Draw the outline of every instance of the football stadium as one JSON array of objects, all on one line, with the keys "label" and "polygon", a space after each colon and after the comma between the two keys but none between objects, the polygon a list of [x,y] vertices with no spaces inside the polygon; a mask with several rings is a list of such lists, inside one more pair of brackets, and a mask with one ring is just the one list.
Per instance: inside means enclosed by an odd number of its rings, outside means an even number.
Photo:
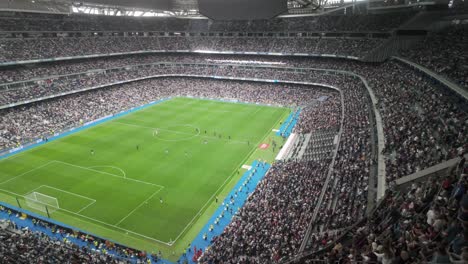
[{"label": "football stadium", "polygon": [[0,263],[197,263],[204,264],[381,263],[386,264],[435,263],[468,263],[468,134],[468,2],[461,0],[442,1],[334,0],[82,0],[0,0]]}]

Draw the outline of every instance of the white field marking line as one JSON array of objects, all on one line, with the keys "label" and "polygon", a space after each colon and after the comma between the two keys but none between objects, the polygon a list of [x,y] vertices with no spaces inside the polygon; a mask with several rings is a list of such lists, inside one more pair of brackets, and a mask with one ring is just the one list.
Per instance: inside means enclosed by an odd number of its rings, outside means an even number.
[{"label": "white field marking line", "polygon": [[90,206],[94,204],[95,202],[96,204],[96,200],[94,200],[94,201],[80,209],[77,213],[78,214],[79,214]]},{"label": "white field marking line", "polygon": [[[62,192],[79,197],[91,201],[90,203],[86,205],[77,212],[78,213],[82,212],[82,211],[90,206],[96,202],[96,200],[82,195],[77,194],[57,188],[47,185],[42,185],[37,188],[34,190],[38,189],[42,187],[53,189],[58,191]],[[35,190],[30,191],[32,192]]]},{"label": "white field marking line", "polygon": [[149,197],[144,201],[136,207],[128,214],[117,223],[114,225],[118,226],[121,223],[132,214],[138,209],[145,204],[164,188],[165,187],[161,187],[160,189],[156,191]]},{"label": "white field marking line", "polygon": [[[121,231],[127,232],[127,233],[131,234],[156,242],[169,246],[173,246],[171,245],[173,244],[166,242],[146,236],[114,225],[95,219],[78,213],[67,210],[62,208],[58,208],[58,211],[61,211],[76,215],[83,218],[88,219],[97,223],[99,223],[103,225],[112,227]],[[13,196],[25,197],[23,195],[16,193],[3,189],[0,188],[0,192],[1,191],[14,195]],[[116,230],[104,227],[105,226],[99,226],[115,232]],[[79,218],[75,218],[77,219],[88,223],[90,222]]]},{"label": "white field marking line", "polygon": [[[156,130],[161,130],[169,132],[172,132],[176,134],[191,135],[194,137],[208,138],[213,139],[221,139],[218,137],[205,135],[201,134],[201,130],[199,128],[199,133],[197,134],[192,134],[184,132],[176,131],[172,130],[164,129],[154,127],[144,126],[135,124],[123,123],[125,122],[112,121],[115,123],[131,126],[144,128]],[[231,139],[230,141],[233,142],[247,144],[248,142],[249,141],[245,141],[235,140]],[[226,137],[222,138],[222,139],[226,139]],[[189,140],[187,139],[181,139],[184,140]],[[172,141],[176,141],[178,140],[174,140]]]},{"label": "white field marking line", "polygon": [[42,185],[39,187],[44,187],[56,190],[62,192],[72,195],[82,198],[92,201],[96,202],[96,200],[85,196],[74,193],[68,191],[62,190],[64,189],[57,188],[47,185]]},{"label": "white field marking line", "polygon": [[0,183],[0,185],[4,184],[11,181],[23,176],[29,173],[44,167],[54,162],[55,161],[50,161],[46,163],[30,170],[16,176]]},{"label": "white field marking line", "polygon": [[113,166],[109,166],[105,165],[107,166],[95,166],[87,167],[91,169],[94,168],[113,168],[119,170],[121,173],[122,171],[123,177],[124,178],[126,178],[126,174],[125,171],[118,167]]},{"label": "white field marking line", "polygon": [[164,186],[147,182],[131,178],[125,177],[125,178],[121,176],[110,173],[105,172],[88,168],[81,166],[65,162],[56,160],[53,161],[56,162],[60,163],[74,167],[99,173],[122,179],[130,181],[132,181],[144,184],[160,187],[164,187]]},{"label": "white field marking line", "polygon": [[277,129],[272,129],[272,132],[279,132],[279,130]]},{"label": "white field marking line", "polygon": [[[205,204],[195,215],[192,219],[185,227],[182,231],[171,244],[172,245],[176,242],[185,231],[201,213],[201,212],[209,203],[218,192],[228,181],[228,180],[232,180],[234,173],[242,164],[245,160],[244,160],[237,166],[236,166],[234,170],[230,175],[223,183],[214,193],[208,200]],[[274,122],[272,128],[266,133],[264,135],[257,143],[255,146],[256,146],[262,141],[266,138],[266,137],[281,119],[282,119],[283,115],[279,115],[281,116]],[[246,156],[249,158],[256,149],[256,147],[254,147],[251,152]]]}]

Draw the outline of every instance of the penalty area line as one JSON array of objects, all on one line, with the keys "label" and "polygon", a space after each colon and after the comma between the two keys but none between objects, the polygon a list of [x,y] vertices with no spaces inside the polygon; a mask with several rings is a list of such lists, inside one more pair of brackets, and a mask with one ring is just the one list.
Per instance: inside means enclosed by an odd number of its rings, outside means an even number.
[{"label": "penalty area line", "polygon": [[[144,235],[127,229],[122,228],[118,226],[110,224],[82,214],[78,213],[62,208],[57,208],[59,209],[55,212],[65,212],[79,217],[74,218],[76,219],[89,224],[94,224],[99,223],[101,228],[104,228],[111,231],[116,232],[124,232],[128,233],[123,235],[126,235],[131,234],[151,241],[163,244],[168,246],[172,246],[173,243],[170,243],[166,242],[150,237]],[[24,195],[23,195],[3,189],[0,188],[0,191],[7,193],[16,197],[20,197],[24,198]],[[111,227],[113,228],[108,228]]]}]

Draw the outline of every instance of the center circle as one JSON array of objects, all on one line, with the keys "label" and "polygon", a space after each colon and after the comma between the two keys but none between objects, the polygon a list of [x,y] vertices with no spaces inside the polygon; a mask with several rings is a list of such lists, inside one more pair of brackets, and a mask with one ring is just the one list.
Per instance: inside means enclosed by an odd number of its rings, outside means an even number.
[{"label": "center circle", "polygon": [[153,136],[158,140],[171,142],[176,141],[180,141],[189,140],[196,137],[200,134],[200,130],[198,127],[188,124],[176,124],[165,127],[158,128],[153,130]]}]

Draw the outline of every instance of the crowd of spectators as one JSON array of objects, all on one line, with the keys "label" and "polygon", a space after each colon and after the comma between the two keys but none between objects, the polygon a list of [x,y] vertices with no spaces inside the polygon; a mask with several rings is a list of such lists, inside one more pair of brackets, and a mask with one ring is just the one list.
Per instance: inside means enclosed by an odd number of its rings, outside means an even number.
[{"label": "crowd of spectators", "polygon": [[10,62],[28,60],[89,55],[102,55],[114,53],[155,51],[163,50],[168,51],[196,51],[203,50],[212,51],[261,52],[304,53],[362,57],[382,43],[385,39],[378,38],[356,37],[286,37],[282,38],[264,37],[208,37],[172,36],[157,37],[153,36],[94,36],[90,37],[78,37],[18,38],[0,38],[0,62]]},{"label": "crowd of spectators", "polygon": [[174,63],[201,63],[221,65],[243,65],[247,64],[260,65],[262,64],[267,65],[273,61],[272,65],[289,66],[295,65],[293,61],[286,63],[283,62],[284,58],[278,59],[274,59],[266,57],[254,56],[228,55],[209,55],[186,53],[172,53],[168,54],[139,54],[105,57],[92,58],[80,60],[59,61],[48,63],[29,64],[4,67],[0,72],[0,85],[10,85],[15,82],[24,82],[36,79],[50,79],[60,75],[70,75],[85,72],[101,71],[104,69],[110,69],[149,64],[155,64],[167,62]]},{"label": "crowd of spectators", "polygon": [[384,133],[386,141],[385,153],[387,157],[387,175],[389,182],[402,177],[455,157],[466,147],[468,142],[466,137],[468,117],[466,102],[461,98],[414,71],[409,71],[407,67],[397,63],[390,63],[382,66],[378,71],[372,71],[378,75],[370,78],[371,82],[376,78],[393,81],[383,83],[379,86],[374,86],[379,99],[379,105],[383,119]]},{"label": "crowd of spectators", "polygon": [[[286,65],[329,68],[351,70],[365,77],[379,99],[378,106],[382,114],[386,144],[387,181],[391,181],[455,156],[466,144],[464,137],[466,126],[466,110],[458,97],[451,94],[415,71],[395,62],[369,66],[361,63],[332,60],[317,60],[283,59]],[[315,232],[345,227],[363,216],[367,205],[367,191],[370,174],[370,166],[374,161],[371,155],[369,110],[366,98],[367,92],[364,87],[351,80],[342,81],[334,75],[310,71],[293,72],[279,69],[262,68],[254,71],[248,67],[237,67],[229,65],[221,65],[217,67],[187,67],[179,65],[165,68],[147,68],[161,73],[207,75],[317,82],[348,88],[344,91],[345,105],[344,127],[336,162],[330,182],[325,191],[319,214],[314,224]],[[209,85],[210,80],[198,80],[197,90],[193,88],[194,79],[180,79],[176,85],[167,79],[151,80],[162,85],[148,86],[144,89],[138,90],[130,89],[123,92],[130,96],[134,93],[145,98],[141,100],[130,100],[123,105],[101,106],[108,99],[118,101],[117,96],[89,96],[72,104],[71,109],[77,109],[80,104],[88,105],[92,108],[100,105],[99,111],[94,114],[77,115],[72,111],[58,111],[62,105],[56,106],[55,110],[47,109],[47,114],[40,115],[41,111],[33,110],[24,115],[30,118],[17,117],[5,116],[13,124],[3,128],[3,147],[12,147],[18,142],[29,140],[76,125],[81,118],[87,121],[109,114],[162,97],[178,95],[182,96],[215,97],[230,99],[240,99],[244,101],[297,106],[318,98],[324,94],[309,92],[305,89],[289,89],[281,90],[277,85],[269,84],[267,89],[248,89],[244,83],[231,82],[232,89],[219,89]],[[338,94],[328,93],[329,98],[317,107],[305,107],[296,129],[302,133],[312,132],[317,128],[335,127],[339,121]],[[207,61],[205,57],[189,56],[187,62]],[[155,87],[172,87],[171,91],[155,91]],[[67,113],[56,117],[49,113],[53,112]],[[164,60],[178,60],[179,56],[175,56]],[[23,123],[38,116],[32,123]],[[328,113],[322,109],[335,109]],[[271,92],[267,97],[265,91]],[[224,56],[214,56],[219,59]],[[96,94],[105,92],[100,90]],[[75,95],[79,98],[83,95]]]},{"label": "crowd of spectators", "polygon": [[345,231],[343,236],[339,240],[327,239],[323,245],[316,248],[327,248],[319,253],[310,255],[308,260],[303,260],[304,263],[313,263],[325,260],[331,262],[348,263],[352,262],[379,263],[468,263],[468,231],[467,227],[468,213],[468,177],[466,165],[459,164],[451,173],[439,178],[434,177],[418,183],[413,183],[402,189],[396,189],[388,190],[383,200],[367,219]]},{"label": "crowd of spectators", "polygon": [[[185,74],[256,78],[275,80],[308,81],[333,85],[342,89],[344,102],[342,106],[337,93],[309,89],[305,86],[182,78],[155,79],[84,92],[8,109],[0,110],[0,149],[16,146],[19,142],[27,142],[108,115],[158,99],[174,96],[190,96],[212,98],[235,99],[248,102],[305,107],[295,132],[308,133],[320,129],[336,128],[340,123],[341,107],[345,110],[340,143],[328,186],[322,191],[330,160],[277,163],[271,170],[221,236],[214,238],[212,248],[203,255],[202,260],[209,263],[256,263],[277,262],[295,254],[304,237],[320,195],[324,191],[317,217],[314,222],[313,246],[327,245],[333,239],[328,230],[339,230],[352,224],[363,217],[366,210],[370,168],[375,161],[372,155],[372,112],[366,88],[358,79],[308,70],[294,72],[280,69],[256,69],[224,65],[216,66],[180,66],[143,67],[131,70],[117,70],[64,79],[49,79],[25,88],[19,88],[0,92],[0,104],[25,100],[122,80],[143,77],[155,74]],[[468,142],[466,138],[468,114],[464,100],[415,70],[393,61],[372,65],[353,61],[324,59],[295,59],[281,58],[282,63],[295,66],[346,70],[354,72],[364,77],[378,100],[377,106],[382,116],[385,140],[386,174],[389,182],[449,159],[466,150]],[[340,244],[325,257],[338,260],[400,259],[428,257],[432,249],[439,248],[440,255],[444,255],[445,241],[439,239],[454,231],[448,229],[456,225],[453,203],[454,199],[448,194],[462,186],[466,187],[466,181],[453,178],[442,180],[444,193],[434,194],[438,181],[431,181],[428,186],[416,186],[407,194],[390,193],[384,202],[384,207],[356,233],[356,248],[347,248]],[[155,60],[186,62],[206,62],[206,57],[189,55],[181,59],[180,55],[152,55],[98,59],[14,69],[0,74],[5,82],[24,79],[33,71],[33,76],[42,77],[49,69],[60,74],[108,66],[115,67],[131,64],[149,63]],[[287,41],[278,39],[276,43],[239,41],[240,46],[276,47],[287,46]],[[425,213],[430,202],[433,207],[432,213],[438,216],[427,226],[421,223],[421,212]],[[239,59],[269,61],[277,59],[257,57],[235,57]],[[196,39],[206,42],[204,48],[215,47],[217,40]],[[313,106],[306,105],[322,96],[328,96],[327,100]],[[317,51],[322,48],[319,41],[312,45]],[[463,241],[463,237],[454,236],[450,241]],[[215,59],[233,58],[229,56],[210,56]],[[299,46],[305,44],[298,38],[295,43]],[[17,70],[22,77],[13,77]],[[269,199],[273,192],[278,199]],[[230,44],[220,38],[219,43]],[[68,53],[63,46],[61,52]],[[439,63],[444,64],[442,56]]]},{"label": "crowd of spectators", "polygon": [[322,100],[318,100],[310,105],[307,105],[301,109],[301,112],[299,117],[299,121],[294,128],[295,133],[305,134],[313,132],[317,130],[327,130],[332,129],[338,131],[340,124],[341,108],[340,95],[337,93],[329,93],[328,97]]},{"label": "crowd of spectators", "polygon": [[[39,80],[25,81],[20,84],[10,85],[5,85],[3,90],[0,90],[0,106],[14,103],[18,103],[43,97],[60,95],[63,93],[71,93],[80,90],[118,82],[164,74],[188,74],[193,75],[239,77],[261,78],[271,80],[285,79],[290,80],[299,80],[298,74],[290,72],[278,72],[270,68],[259,69],[251,72],[250,68],[218,65],[215,67],[208,65],[201,64],[196,67],[183,64],[168,65],[167,63],[155,63],[153,64],[146,64],[116,68],[108,70],[92,70],[88,72],[65,76],[50,77]],[[315,80],[324,74],[318,73],[313,75],[302,73],[303,78],[312,78]],[[173,61],[180,56],[173,57],[162,57]],[[294,101],[286,102],[283,101],[285,105],[293,105]],[[326,118],[335,118],[333,115]],[[334,79],[329,76],[328,80]],[[290,97],[285,96],[286,99]]]},{"label": "crowd of spectators", "polygon": [[[326,177],[329,160],[325,160],[319,163],[313,161],[301,162],[291,162],[277,163],[272,167],[242,208],[233,218],[231,222],[225,229],[221,235],[213,238],[212,245],[202,258],[201,263],[276,263],[294,255],[298,250],[312,216],[313,209],[319,198],[322,187]],[[272,195],[278,198],[271,200]]]},{"label": "crowd of spectators", "polygon": [[439,32],[431,33],[419,44],[409,50],[401,52],[403,57],[405,57],[413,61],[447,77],[453,80],[461,86],[468,90],[468,53],[467,49],[468,41],[468,24],[455,24]]},{"label": "crowd of spectators", "polygon": [[[288,64],[314,67],[318,65],[327,68],[353,69],[364,76],[379,98],[379,107],[382,113],[387,143],[395,138],[402,141],[386,145],[397,149],[386,148],[389,181],[431,165],[457,154],[455,146],[464,146],[466,140],[462,137],[466,114],[453,96],[445,95],[443,90],[416,73],[401,65],[393,62],[371,67],[357,63],[349,63],[326,60],[316,62],[292,60]],[[217,67],[187,67],[178,66],[168,68],[166,73],[213,74],[221,76],[309,81],[326,83],[339,87],[344,87],[345,113],[342,136],[336,162],[330,183],[326,189],[317,220],[314,225],[316,229],[339,229],[352,223],[363,216],[366,209],[367,201],[366,196],[370,165],[374,162],[371,157],[369,113],[370,112],[367,96],[365,87],[349,79],[341,80],[335,75],[310,72],[290,72],[265,68],[254,71],[247,67],[224,66]],[[319,93],[311,93],[304,89],[283,89],[278,84],[264,84],[266,89],[250,88],[244,83],[230,81],[229,89],[211,85],[212,80],[200,80],[177,78],[177,83],[170,79],[158,79],[124,86],[74,95],[51,101],[36,103],[39,108],[47,106],[44,115],[33,121],[37,126],[23,123],[29,118],[42,113],[36,108],[26,111],[31,105],[4,111],[14,113],[20,108],[23,112],[21,117],[13,118],[11,114],[2,115],[16,125],[5,130],[9,132],[10,146],[19,140],[18,135],[29,135],[24,129],[38,129],[47,135],[52,130],[58,130],[77,125],[80,119],[87,121],[156,99],[173,95],[204,97],[216,97],[228,99],[240,99],[244,101],[297,106],[324,95]],[[419,155],[407,160],[400,158],[405,153],[413,154],[404,147],[414,141],[414,136],[426,135],[429,133],[440,133],[448,136],[441,146],[451,154],[440,159],[429,160],[431,156]],[[296,128],[303,133],[314,131],[315,127],[325,125],[336,126],[339,114],[333,113],[317,118],[317,113],[327,112],[307,111],[307,106]],[[259,259],[268,258],[279,259],[291,254],[295,249],[291,248],[281,253],[258,249],[255,254]],[[330,98],[320,105],[324,108],[329,103],[331,108],[337,110],[337,94],[329,93]],[[91,109],[100,111],[74,115],[68,115],[79,105],[85,105],[84,109]],[[415,102],[406,100],[408,98],[418,98],[415,114],[406,113],[413,109]],[[223,257],[214,247],[209,258]],[[123,98],[138,98],[125,101],[123,106],[112,102],[121,102],[123,92]],[[408,130],[419,124],[427,130]],[[308,220],[316,200],[309,205]],[[415,147],[424,149],[429,147],[418,142]],[[413,125],[402,128],[401,121]],[[48,106],[63,101],[64,102],[52,108]],[[50,113],[60,113],[61,119]],[[49,126],[50,121],[62,121]],[[38,133],[29,133],[32,139]],[[397,164],[400,170],[395,170],[393,164]],[[318,119],[326,123],[309,121]],[[396,89],[406,91],[397,94]],[[57,110],[63,108],[73,110],[65,111]],[[451,126],[443,126],[438,124],[451,124]],[[401,135],[393,136],[392,131]],[[304,228],[299,233],[304,236]],[[439,119],[446,116],[447,120]],[[292,242],[293,247],[298,245]]]},{"label": "crowd of spectators", "polygon": [[[100,33],[86,34],[79,37],[75,35],[66,33],[59,36],[51,34],[33,38],[0,38],[0,62],[5,62],[73,56],[154,50],[205,50],[267,52],[334,54],[346,56],[363,56],[385,40],[362,35],[349,38],[344,36],[324,37],[317,33],[314,37],[305,37],[297,35],[292,36],[288,32],[308,32],[312,31],[329,32],[341,32],[345,31],[358,32],[386,32],[395,28],[415,13],[398,12],[380,15],[320,16],[316,17],[245,21],[184,20],[167,18],[134,18],[130,17],[37,15],[18,13],[14,16],[8,13],[0,14],[0,31],[9,32],[15,31],[20,32],[43,31],[53,32],[86,31],[114,31],[112,35]],[[213,35],[208,36],[194,35],[194,31],[198,33],[217,32],[280,32],[284,34],[282,38],[274,38],[266,34],[261,37],[246,36],[242,37],[217,36]],[[178,34],[168,34],[145,35],[141,33],[150,31],[163,32],[175,32]],[[123,32],[131,32],[124,36]]]},{"label": "crowd of spectators", "polygon": [[368,199],[367,191],[368,189],[370,175],[370,166],[374,159],[371,155],[371,150],[373,143],[371,140],[371,124],[370,122],[372,109],[370,108],[371,102],[366,89],[359,81],[348,78],[343,92],[345,99],[345,104],[343,124],[340,140],[335,162],[331,176],[330,182],[324,194],[324,198],[314,224],[314,228],[318,233],[322,230],[333,230],[338,229],[352,225],[356,220],[364,217],[366,211]]},{"label": "crowd of spectators", "polygon": [[0,220],[0,262],[5,264],[22,263],[30,263],[34,260],[38,263],[112,263],[118,264],[156,262],[163,257],[161,252],[148,254],[147,252],[135,250],[95,236],[65,227],[57,225],[29,215],[25,217],[19,212],[14,209],[0,206],[0,213],[5,215],[6,219]]},{"label": "crowd of spectators", "polygon": [[58,94],[96,87],[101,85],[145,77],[161,73],[161,68],[157,67],[140,67],[127,70],[123,68],[111,71],[96,71],[91,73],[81,74],[76,76],[60,77],[56,78],[54,77],[42,80],[31,82],[15,87],[9,87],[8,89],[0,90],[0,105],[5,105],[13,103],[17,103],[48,96],[53,96]]},{"label": "crowd of spectators", "polygon": [[113,263],[111,264],[124,263],[116,260],[111,256],[101,254],[86,248],[80,248],[75,245],[61,241],[52,239],[48,236],[39,232],[32,232],[28,230],[20,230],[15,232],[7,230],[0,229],[0,262],[5,264],[22,263],[31,263],[32,259],[38,263],[80,263]]},{"label": "crowd of spectators", "polygon": [[382,32],[389,31],[397,27],[416,13],[413,12],[395,12],[384,14],[346,15],[329,15],[309,17],[283,18],[278,18],[266,20],[236,21],[217,21],[209,20],[148,17],[93,16],[87,15],[60,15],[7,12],[0,14],[0,31],[18,31],[22,32],[39,31],[126,31],[131,32],[140,31],[179,32],[277,32],[300,31],[373,31]]},{"label": "crowd of spectators", "polygon": [[386,170],[387,180],[391,182],[402,177],[424,169],[446,160],[454,158],[461,152],[467,149],[468,140],[465,136],[467,132],[468,112],[466,101],[458,95],[424,75],[401,63],[395,62],[387,62],[377,66],[358,63],[345,63],[340,66],[330,64],[329,67],[344,69],[352,71],[362,75],[374,91],[378,101],[378,106],[382,116],[385,141]]},{"label": "crowd of spectators", "polygon": [[35,79],[52,78],[52,76],[74,74],[105,69],[109,69],[127,67],[131,65],[147,64],[151,63],[178,60],[183,58],[185,54],[181,55],[173,54],[169,56],[166,56],[162,54],[147,54],[143,55],[130,55],[124,56],[102,57],[91,59],[79,60],[59,61],[48,63],[32,64],[20,65],[2,68],[0,72],[0,84],[7,84],[15,82],[26,81]]}]

